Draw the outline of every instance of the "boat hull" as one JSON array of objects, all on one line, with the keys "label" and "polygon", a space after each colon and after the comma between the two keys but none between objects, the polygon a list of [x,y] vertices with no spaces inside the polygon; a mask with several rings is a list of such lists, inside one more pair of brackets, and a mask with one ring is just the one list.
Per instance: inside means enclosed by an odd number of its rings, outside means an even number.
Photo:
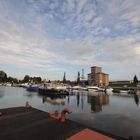
[{"label": "boat hull", "polygon": [[39,87],[35,86],[29,86],[28,88],[27,86],[27,91],[33,92],[37,92],[39,89]]},{"label": "boat hull", "polygon": [[38,93],[44,95],[58,96],[61,95],[68,95],[69,93],[69,92],[62,90],[58,90],[53,88],[51,89],[43,88],[39,88]]}]

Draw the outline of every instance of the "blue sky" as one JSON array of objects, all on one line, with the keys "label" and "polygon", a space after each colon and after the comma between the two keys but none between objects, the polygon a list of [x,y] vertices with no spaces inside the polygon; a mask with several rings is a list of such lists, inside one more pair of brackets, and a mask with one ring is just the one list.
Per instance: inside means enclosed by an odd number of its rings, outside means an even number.
[{"label": "blue sky", "polygon": [[110,74],[110,80],[126,80],[133,79],[135,73],[140,80],[140,7],[139,9],[140,1],[138,0],[0,0],[0,69],[5,71],[8,75],[22,79],[27,74],[34,76],[40,76],[43,78],[54,80],[55,79],[62,79],[65,71],[66,73],[66,79],[74,80],[77,73],[79,71],[85,70],[85,77],[90,71],[90,66],[101,66],[104,72]]}]

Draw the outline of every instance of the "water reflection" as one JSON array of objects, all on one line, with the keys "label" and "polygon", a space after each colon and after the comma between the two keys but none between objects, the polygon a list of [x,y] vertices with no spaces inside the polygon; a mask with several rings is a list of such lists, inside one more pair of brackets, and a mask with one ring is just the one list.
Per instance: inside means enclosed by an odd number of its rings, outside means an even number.
[{"label": "water reflection", "polygon": [[87,101],[89,101],[87,102],[91,104],[91,112],[93,113],[94,112],[98,112],[102,111],[102,105],[110,104],[109,103],[109,95],[103,94],[102,95],[98,95],[94,96],[88,95]]},{"label": "water reflection", "polygon": [[84,107],[84,97],[82,92],[81,101],[81,108],[83,111]]},{"label": "water reflection", "polygon": [[[2,98],[5,94],[4,95],[5,91],[4,88],[2,89],[0,89],[0,98]],[[0,88],[1,88],[1,87],[0,86]]]},{"label": "water reflection", "polygon": [[77,93],[77,97],[76,95],[77,99],[77,107],[79,107],[80,99],[80,93]]},{"label": "water reflection", "polygon": [[72,101],[75,97],[76,101],[75,104],[75,108],[77,105],[78,109],[80,107],[82,111],[84,109],[84,102],[87,101],[85,104],[85,108],[87,108],[87,104],[88,102],[89,105],[90,103],[90,107],[92,114],[93,112],[96,113],[102,111],[102,106],[108,104],[109,104],[109,95],[104,94],[98,95],[91,95],[87,94],[85,95],[82,93],[75,93],[75,95],[62,96],[58,98],[59,97],[47,96],[42,96],[42,100],[43,104],[46,102],[53,105],[67,105],[69,104],[73,106],[74,104],[74,102],[70,102],[70,98]]},{"label": "water reflection", "polygon": [[[83,111],[84,107],[84,97],[83,93],[77,93],[76,96],[77,102],[77,106],[78,108],[81,103],[81,108]],[[81,102],[80,103],[80,101],[81,101]]]},{"label": "water reflection", "polygon": [[137,106],[138,106],[139,102],[139,98],[136,92],[134,95],[134,100]]},{"label": "water reflection", "polygon": [[59,111],[65,108],[65,107],[69,107],[73,109],[73,113],[69,115],[69,119],[76,121],[82,124],[90,126],[100,130],[110,132],[110,133],[118,135],[127,137],[130,135],[135,136],[139,135],[140,137],[140,113],[139,109],[140,109],[139,101],[140,91],[135,95],[131,94],[126,96],[119,96],[117,93],[110,96],[104,95],[90,95],[86,92],[82,93],[74,93],[67,96],[61,98],[51,97],[46,96],[35,93],[32,93],[32,95],[23,88],[5,87],[0,87],[0,93],[2,98],[0,98],[0,108],[5,108],[19,106],[24,105],[26,101],[30,101],[28,102],[34,107],[47,112],[51,112],[55,110]]},{"label": "water reflection", "polygon": [[4,96],[4,91],[0,89],[0,98]]},{"label": "water reflection", "polygon": [[66,99],[66,97],[65,96],[61,98],[56,98],[45,96],[42,97],[42,102],[45,103],[45,102],[49,103],[53,105],[65,105]]},{"label": "water reflection", "polygon": [[70,100],[70,96],[68,94],[67,104],[69,104]]}]

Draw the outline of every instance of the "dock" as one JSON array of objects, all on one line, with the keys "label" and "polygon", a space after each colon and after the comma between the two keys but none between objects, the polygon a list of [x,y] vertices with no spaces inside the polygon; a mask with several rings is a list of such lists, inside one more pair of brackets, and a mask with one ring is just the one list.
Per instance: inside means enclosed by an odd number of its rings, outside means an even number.
[{"label": "dock", "polygon": [[41,111],[37,109],[30,107],[32,108],[20,107],[16,107],[12,108],[0,109],[1,114],[0,119],[0,140],[50,140],[88,140],[93,139],[95,136],[95,140],[99,140],[103,139],[108,140],[113,140],[117,139],[119,140],[123,140],[123,138],[95,131],[90,128],[88,128],[85,126],[73,121],[67,119],[64,123],[60,122],[60,121],[50,117],[49,113]]}]

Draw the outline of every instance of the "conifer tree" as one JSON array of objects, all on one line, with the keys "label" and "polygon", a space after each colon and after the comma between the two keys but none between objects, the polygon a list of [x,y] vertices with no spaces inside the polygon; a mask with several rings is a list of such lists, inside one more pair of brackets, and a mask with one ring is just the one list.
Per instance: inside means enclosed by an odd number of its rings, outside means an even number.
[{"label": "conifer tree", "polygon": [[78,72],[77,81],[78,85],[80,82],[80,72]]},{"label": "conifer tree", "polygon": [[133,82],[134,86],[137,86],[138,82],[137,76],[135,75],[133,79]]},{"label": "conifer tree", "polygon": [[66,75],[64,71],[63,82],[64,84],[66,81]]}]

